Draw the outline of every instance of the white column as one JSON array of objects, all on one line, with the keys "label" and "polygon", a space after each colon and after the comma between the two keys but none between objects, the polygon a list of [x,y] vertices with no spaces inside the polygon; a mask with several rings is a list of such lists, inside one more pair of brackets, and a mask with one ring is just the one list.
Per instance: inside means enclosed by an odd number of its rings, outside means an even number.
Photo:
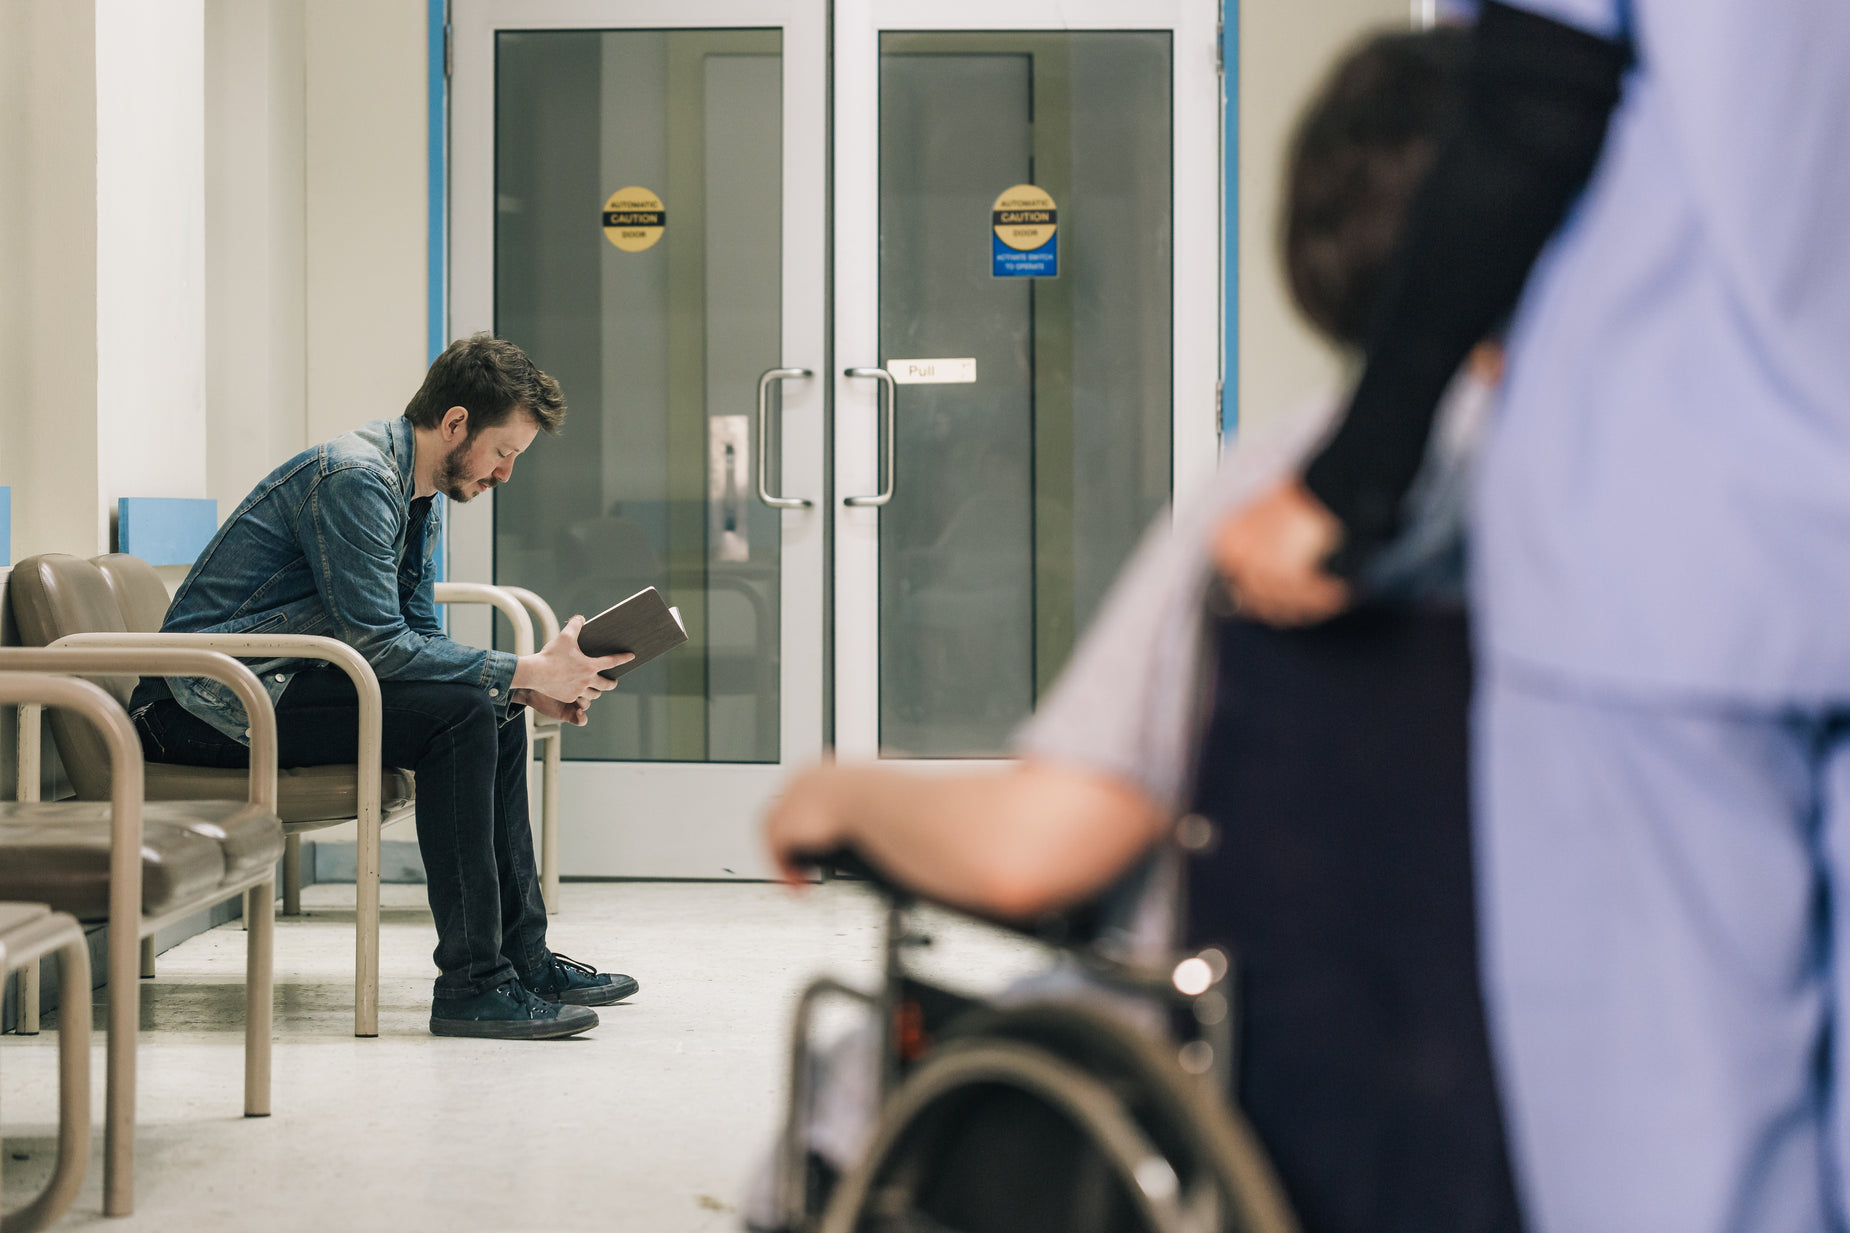
[{"label": "white column", "polygon": [[425,0],[314,0],[306,8],[307,379],[309,436],[316,442],[377,418],[400,415],[425,373],[427,294],[427,14]]},{"label": "white column", "polygon": [[42,0],[0,0],[0,105],[8,121],[0,124],[0,287],[0,327],[17,348],[9,361],[11,397],[0,400],[0,480],[13,488],[14,557],[44,550],[95,552],[99,503],[96,466],[96,201],[97,197],[95,11],[89,4]]},{"label": "white column", "polygon": [[305,326],[305,155],[304,0],[205,0],[206,171],[206,352],[207,488],[225,518],[263,475],[310,443],[306,419]]},{"label": "white column", "polygon": [[109,508],[122,496],[205,497],[206,493],[204,173],[204,0],[96,0],[96,272],[98,551],[109,543]]},{"label": "white column", "polygon": [[13,485],[14,553],[62,551],[88,555],[108,548],[110,511],[120,495],[204,496],[202,0],[0,0],[0,249],[0,335],[13,340],[11,396],[0,403],[0,481]]}]

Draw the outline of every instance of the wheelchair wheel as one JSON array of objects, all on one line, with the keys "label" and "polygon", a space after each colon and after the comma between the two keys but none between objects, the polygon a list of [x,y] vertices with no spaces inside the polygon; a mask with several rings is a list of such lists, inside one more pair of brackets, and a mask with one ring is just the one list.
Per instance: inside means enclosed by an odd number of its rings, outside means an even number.
[{"label": "wheelchair wheel", "polygon": [[944,1034],[943,1042],[894,1094],[862,1162],[842,1178],[821,1224],[822,1233],[1272,1233],[1295,1233],[1296,1228],[1270,1167],[1245,1124],[1207,1083],[1182,1071],[1169,1051],[1112,1018],[1066,1002],[973,1012]]}]

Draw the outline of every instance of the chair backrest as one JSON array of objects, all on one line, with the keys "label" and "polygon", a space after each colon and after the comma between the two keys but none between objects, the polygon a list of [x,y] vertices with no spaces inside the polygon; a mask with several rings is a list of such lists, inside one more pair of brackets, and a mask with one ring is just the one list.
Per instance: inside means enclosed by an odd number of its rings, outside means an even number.
[{"label": "chair backrest", "polygon": [[[9,600],[23,644],[42,647],[70,634],[92,632],[115,633],[131,632],[103,570],[95,562],[64,554],[43,554],[25,559],[12,569]],[[109,757],[102,739],[85,720],[56,709],[49,718],[61,759],[81,800],[108,800],[110,781]],[[89,678],[116,697],[126,707],[137,680],[133,675]]]},{"label": "chair backrest", "polygon": [[165,583],[152,565],[142,558],[126,553],[109,553],[92,558],[93,563],[99,567],[120,610],[128,632],[155,633],[160,631],[170,602],[170,596]]}]

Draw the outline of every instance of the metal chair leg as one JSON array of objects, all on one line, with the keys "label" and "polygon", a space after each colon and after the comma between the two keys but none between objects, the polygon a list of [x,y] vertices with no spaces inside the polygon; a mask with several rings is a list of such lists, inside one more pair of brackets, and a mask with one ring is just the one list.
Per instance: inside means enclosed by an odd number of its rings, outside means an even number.
[{"label": "metal chair leg", "polygon": [[16,1033],[20,1035],[37,1035],[40,1031],[41,980],[41,964],[36,959],[18,970],[18,1009]]},{"label": "metal chair leg", "polygon": [[363,809],[358,824],[355,883],[356,919],[355,1035],[362,1037],[378,1036],[378,983],[380,912],[380,820],[376,804],[370,812]]},{"label": "metal chair leg", "polygon": [[156,942],[153,936],[141,938],[139,975],[143,979],[153,979],[156,975]]},{"label": "metal chair leg", "polygon": [[283,867],[283,916],[297,916],[302,914],[301,899],[302,877],[302,855],[300,834],[286,834]]},{"label": "metal chair leg", "polygon": [[562,763],[562,737],[555,734],[547,739],[543,763],[541,823],[542,839],[541,863],[543,900],[549,914],[557,914],[560,909],[559,834],[559,810]]},{"label": "metal chair leg", "polygon": [[266,1117],[270,1115],[273,996],[273,955],[275,888],[273,882],[266,881],[244,893],[244,914],[248,925],[247,946],[247,995],[245,1057],[245,1096],[244,1109],[246,1117]]},{"label": "metal chair leg", "polygon": [[[87,942],[80,927],[68,917],[47,917],[42,927],[53,937],[62,934],[68,939],[59,948],[61,985],[59,1044],[59,1147],[52,1179],[29,1204],[0,1218],[0,1233],[35,1233],[60,1217],[75,1199],[87,1171],[91,1137],[90,1104],[91,977]],[[34,958],[19,970],[36,969],[40,960]],[[34,940],[41,945],[51,938],[42,933]]]},{"label": "metal chair leg", "polygon": [[134,1198],[136,1079],[136,1042],[139,1012],[138,939],[132,929],[112,929],[109,942],[106,1070],[104,1180],[104,1214],[112,1217],[132,1214]]}]

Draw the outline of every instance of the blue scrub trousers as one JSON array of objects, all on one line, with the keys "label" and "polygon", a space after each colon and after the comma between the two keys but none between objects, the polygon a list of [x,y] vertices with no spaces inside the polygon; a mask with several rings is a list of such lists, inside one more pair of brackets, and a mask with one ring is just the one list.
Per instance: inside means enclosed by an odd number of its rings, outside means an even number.
[{"label": "blue scrub trousers", "polygon": [[1495,662],[1482,670],[1474,720],[1480,902],[1486,999],[1520,1190],[1534,1233],[1807,1233],[1844,1228],[1845,1137],[1833,1056],[1843,1051],[1836,1023],[1850,977],[1850,808],[1850,712],[1770,712],[1605,694]]}]

